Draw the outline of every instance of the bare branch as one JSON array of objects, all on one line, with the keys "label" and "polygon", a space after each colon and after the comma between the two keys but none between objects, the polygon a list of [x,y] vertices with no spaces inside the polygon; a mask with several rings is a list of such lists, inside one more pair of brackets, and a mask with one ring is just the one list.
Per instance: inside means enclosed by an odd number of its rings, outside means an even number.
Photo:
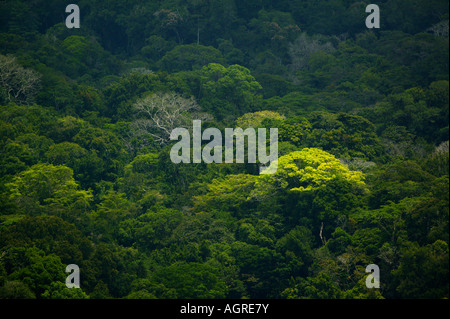
[{"label": "bare branch", "polygon": [[0,55],[0,98],[8,102],[14,102],[18,104],[28,104],[32,103],[38,89],[40,81],[40,74],[30,69],[26,69],[16,62],[16,57]]},{"label": "bare branch", "polygon": [[212,118],[209,114],[200,112],[200,108],[194,98],[184,98],[175,93],[158,93],[135,102],[134,107],[136,114],[136,119],[132,125],[138,135],[143,135],[147,134],[153,137],[159,144],[164,144],[168,142],[172,130],[179,127],[186,128],[191,127],[193,119],[206,120],[211,120]]}]

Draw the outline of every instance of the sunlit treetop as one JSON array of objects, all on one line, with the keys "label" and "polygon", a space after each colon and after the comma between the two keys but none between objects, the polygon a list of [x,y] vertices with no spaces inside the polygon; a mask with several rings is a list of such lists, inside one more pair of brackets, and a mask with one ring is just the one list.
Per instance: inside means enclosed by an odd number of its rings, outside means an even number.
[{"label": "sunlit treetop", "polygon": [[317,148],[305,148],[300,151],[296,151],[280,157],[278,160],[278,170],[273,174],[261,175],[256,185],[255,193],[271,191],[275,189],[285,189],[294,192],[305,192],[317,190],[324,186],[330,181],[334,179],[342,179],[354,185],[361,190],[365,189],[364,176],[362,172],[349,170],[347,166],[341,163],[335,156]]}]

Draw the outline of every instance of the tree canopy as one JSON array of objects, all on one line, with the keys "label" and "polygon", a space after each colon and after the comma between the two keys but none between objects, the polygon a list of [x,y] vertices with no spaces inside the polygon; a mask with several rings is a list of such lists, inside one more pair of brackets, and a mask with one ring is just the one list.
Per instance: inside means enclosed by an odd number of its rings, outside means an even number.
[{"label": "tree canopy", "polygon": [[[448,0],[379,0],[381,28],[366,28],[366,2],[347,0],[248,0],[77,1],[81,13],[80,28],[66,28],[64,1],[0,0],[0,298],[63,299],[161,299],[221,298],[242,299],[382,299],[449,298],[449,73]],[[170,152],[176,141],[169,139],[174,128],[185,128],[190,135],[194,120],[202,120],[202,132],[223,134],[228,127],[268,133],[257,137],[268,142],[271,128],[278,129],[278,160],[271,162],[274,174],[260,174],[260,163],[173,163]],[[80,266],[81,288],[67,288],[65,267],[71,263]],[[380,268],[380,289],[366,287],[366,266],[374,264]],[[208,140],[203,140],[198,147],[208,150]],[[224,152],[224,144],[213,148]]]}]

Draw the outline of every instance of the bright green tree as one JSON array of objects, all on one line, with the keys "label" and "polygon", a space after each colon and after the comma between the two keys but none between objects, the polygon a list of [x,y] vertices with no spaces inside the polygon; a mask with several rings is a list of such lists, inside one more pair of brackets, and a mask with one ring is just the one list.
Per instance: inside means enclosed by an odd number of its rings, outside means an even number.
[{"label": "bright green tree", "polygon": [[50,212],[72,221],[79,217],[80,214],[86,212],[89,208],[93,196],[91,191],[80,190],[76,182],[73,177],[73,170],[63,165],[57,166],[49,164],[36,164],[30,168],[16,175],[11,183],[6,184],[10,194],[10,198],[17,206],[19,211],[31,215],[41,214],[45,212]]}]

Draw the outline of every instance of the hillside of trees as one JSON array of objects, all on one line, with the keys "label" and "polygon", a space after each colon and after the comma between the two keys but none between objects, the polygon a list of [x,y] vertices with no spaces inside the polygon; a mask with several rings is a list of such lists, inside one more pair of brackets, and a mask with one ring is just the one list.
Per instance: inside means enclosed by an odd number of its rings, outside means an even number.
[{"label": "hillside of trees", "polygon": [[[449,298],[449,2],[445,0],[379,0],[381,28],[369,30],[365,25],[367,1],[339,0],[245,0],[149,0],[79,0],[81,28],[67,28],[65,7],[73,1],[2,0],[0,6],[0,298],[73,299],[188,299],[193,298],[376,299]],[[259,163],[172,163],[170,131],[177,127],[191,127],[194,119],[202,119],[202,128],[278,128],[278,170],[273,174],[259,174]],[[75,264],[80,267],[80,289],[66,289],[66,265]],[[380,270],[380,289],[366,288],[366,265],[377,264]]]}]

